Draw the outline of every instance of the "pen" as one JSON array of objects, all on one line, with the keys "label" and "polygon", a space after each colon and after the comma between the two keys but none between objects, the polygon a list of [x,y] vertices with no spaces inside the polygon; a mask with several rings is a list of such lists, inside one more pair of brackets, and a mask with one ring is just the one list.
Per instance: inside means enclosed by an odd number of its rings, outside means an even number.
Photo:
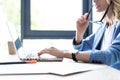
[{"label": "pen", "polygon": [[87,20],[92,10],[93,6],[93,4],[88,12],[88,13]]},{"label": "pen", "polygon": [[29,61],[25,61],[19,62],[20,61],[16,62],[0,62],[0,65],[4,65],[15,64],[34,64],[38,62],[35,60],[27,60]]}]

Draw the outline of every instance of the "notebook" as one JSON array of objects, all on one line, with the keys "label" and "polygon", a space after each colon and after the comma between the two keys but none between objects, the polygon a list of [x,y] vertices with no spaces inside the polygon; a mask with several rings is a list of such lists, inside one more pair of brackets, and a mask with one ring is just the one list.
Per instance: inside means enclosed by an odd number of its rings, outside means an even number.
[{"label": "notebook", "polygon": [[8,30],[10,35],[12,39],[13,44],[15,49],[16,54],[17,54],[19,59],[23,61],[28,60],[37,60],[39,63],[39,61],[50,62],[56,62],[64,60],[62,59],[64,58],[59,58],[51,55],[45,54],[43,55],[45,56],[40,57],[42,56],[37,56],[37,53],[29,53],[25,52],[24,48],[23,47],[20,39],[14,26],[9,26],[7,23],[8,27]]}]

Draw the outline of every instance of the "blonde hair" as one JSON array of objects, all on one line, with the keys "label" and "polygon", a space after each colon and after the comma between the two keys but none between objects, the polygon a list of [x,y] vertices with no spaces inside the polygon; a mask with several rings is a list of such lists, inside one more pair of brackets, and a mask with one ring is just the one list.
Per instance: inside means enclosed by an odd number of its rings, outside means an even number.
[{"label": "blonde hair", "polygon": [[111,0],[107,0],[108,3],[110,3],[110,1],[112,1],[113,9],[114,15],[116,19],[120,19],[120,0]]}]

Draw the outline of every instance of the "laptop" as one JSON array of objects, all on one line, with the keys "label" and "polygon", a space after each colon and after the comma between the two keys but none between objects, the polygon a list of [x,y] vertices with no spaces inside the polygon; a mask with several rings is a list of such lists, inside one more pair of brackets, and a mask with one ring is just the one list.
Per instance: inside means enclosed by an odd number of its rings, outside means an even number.
[{"label": "laptop", "polygon": [[21,44],[21,42],[19,38],[17,38],[13,44],[15,45],[19,59],[23,61],[30,60],[37,60],[39,62],[45,61],[44,62],[46,61],[47,62],[53,61],[51,62],[62,61],[63,59],[64,58],[60,58],[47,54],[42,54],[45,56],[37,56],[37,52],[36,54],[34,53],[26,53],[23,48]]},{"label": "laptop", "polygon": [[9,26],[7,23],[9,33],[11,37],[15,50],[16,54],[17,54],[19,59],[22,61],[32,60],[36,60],[38,62],[60,62],[64,59],[62,58],[57,57],[47,54],[42,54],[45,56],[37,56],[37,53],[29,53],[25,52],[24,48],[23,47],[20,39],[14,26]]}]

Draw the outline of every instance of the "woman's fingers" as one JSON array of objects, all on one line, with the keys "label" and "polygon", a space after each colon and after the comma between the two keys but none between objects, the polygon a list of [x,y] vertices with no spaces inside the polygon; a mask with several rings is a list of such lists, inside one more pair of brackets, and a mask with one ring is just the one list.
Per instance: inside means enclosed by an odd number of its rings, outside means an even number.
[{"label": "woman's fingers", "polygon": [[40,51],[37,53],[38,55],[39,56],[43,54],[48,52],[47,49],[47,48]]},{"label": "woman's fingers", "polygon": [[51,53],[53,49],[53,47],[49,47],[51,48],[46,48],[42,50],[39,52],[38,51],[38,56],[39,56],[46,53],[48,54],[52,54]]}]

